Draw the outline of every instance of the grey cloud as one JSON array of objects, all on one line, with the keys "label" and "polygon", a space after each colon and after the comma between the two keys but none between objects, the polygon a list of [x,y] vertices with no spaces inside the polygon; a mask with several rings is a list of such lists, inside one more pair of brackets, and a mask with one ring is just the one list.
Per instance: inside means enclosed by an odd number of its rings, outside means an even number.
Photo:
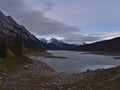
[{"label": "grey cloud", "polygon": [[[62,22],[57,21],[49,19],[50,18],[45,17],[44,12],[40,11],[36,11],[33,9],[32,9],[31,5],[29,5],[23,1],[26,1],[24,0],[0,0],[0,7],[4,12],[8,13],[13,17],[21,24],[22,24],[27,27],[27,29],[36,35],[53,35],[51,34],[56,35],[62,37],[66,38],[65,39],[65,41],[74,42],[72,43],[76,42],[91,41],[99,39],[99,37],[89,36],[87,36],[79,34],[78,35],[74,34],[73,33],[73,32],[77,32],[81,30],[76,27],[72,26],[68,26]],[[44,10],[49,11],[47,10],[53,9],[51,8],[55,5],[53,3],[48,0],[39,0],[36,2],[38,2],[44,5]]]},{"label": "grey cloud", "polygon": [[[67,4],[68,3],[67,5],[65,4],[62,5],[62,8],[56,7],[58,9],[54,9],[47,15],[51,15],[51,18],[53,15],[53,18],[58,19],[67,20],[65,21],[71,22],[69,21],[76,22],[77,21],[86,26],[87,24],[87,26],[91,25],[92,27],[92,25],[96,26],[94,25],[101,26],[120,26],[120,13],[119,9],[120,7],[119,3],[120,5],[120,0],[66,0]],[[72,5],[72,9],[71,7]]]},{"label": "grey cloud", "polygon": [[74,34],[70,36],[66,36],[68,37],[64,39],[66,42],[77,43],[89,42],[98,41],[102,39],[104,37],[97,35],[98,36],[94,35],[84,35],[78,34]]},{"label": "grey cloud", "polygon": [[[43,34],[41,35],[54,34],[61,35],[65,33],[69,33],[68,34],[72,32],[78,31],[79,29],[75,27],[64,25],[66,24],[56,21],[52,20],[44,16],[44,13],[40,11],[35,11],[33,10],[29,7],[25,6],[25,3],[21,0],[22,1],[18,0],[12,0],[12,2],[9,1],[11,0],[5,0],[0,2],[0,6],[1,6],[1,4],[4,9],[4,11],[8,12],[13,15],[14,15],[14,16],[20,23],[24,25],[32,32],[38,35],[39,35]],[[47,1],[49,0],[42,1],[44,0],[40,0],[40,2],[45,4],[45,2],[47,6],[48,5],[46,8],[48,8],[49,5],[49,8],[51,8],[51,3]]]},{"label": "grey cloud", "polygon": [[23,2],[21,1],[23,0],[0,0],[0,8],[4,11],[11,14],[15,13],[19,11],[23,10],[23,7],[25,10],[24,6],[25,6]]},{"label": "grey cloud", "polygon": [[36,2],[43,6],[43,10],[48,11],[52,9],[55,4],[52,2],[48,0],[37,0]]},{"label": "grey cloud", "polygon": [[52,20],[48,18],[44,17],[43,13],[34,11],[31,12],[29,10],[28,12],[24,12],[24,13],[20,15],[21,14],[17,15],[18,20],[24,24],[25,25],[26,25],[29,30],[37,35],[45,35],[50,34],[61,35],[65,33],[69,33],[68,34],[75,31],[78,31],[79,29],[75,27],[65,25],[64,23],[61,23],[57,21]]}]

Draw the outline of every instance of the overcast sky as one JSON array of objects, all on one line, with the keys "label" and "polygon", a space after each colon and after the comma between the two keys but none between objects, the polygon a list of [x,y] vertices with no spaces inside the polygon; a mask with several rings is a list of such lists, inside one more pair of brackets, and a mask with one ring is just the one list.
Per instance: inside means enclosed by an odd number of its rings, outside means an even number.
[{"label": "overcast sky", "polygon": [[114,37],[120,36],[120,0],[0,0],[0,10],[2,10],[6,15],[10,15],[11,16],[20,24],[24,25],[30,32],[34,34],[39,38],[46,38],[48,39],[54,37],[58,39],[62,39],[67,42],[72,43],[91,42],[96,41],[113,38]]}]

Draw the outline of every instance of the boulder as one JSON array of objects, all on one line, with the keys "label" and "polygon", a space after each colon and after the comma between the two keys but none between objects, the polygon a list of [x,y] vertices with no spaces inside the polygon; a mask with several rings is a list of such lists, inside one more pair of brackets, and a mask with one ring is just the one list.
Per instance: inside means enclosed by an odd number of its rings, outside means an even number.
[{"label": "boulder", "polygon": [[29,65],[25,65],[24,68],[24,69],[29,70],[31,69]]},{"label": "boulder", "polygon": [[3,79],[0,75],[0,80],[2,80]]}]

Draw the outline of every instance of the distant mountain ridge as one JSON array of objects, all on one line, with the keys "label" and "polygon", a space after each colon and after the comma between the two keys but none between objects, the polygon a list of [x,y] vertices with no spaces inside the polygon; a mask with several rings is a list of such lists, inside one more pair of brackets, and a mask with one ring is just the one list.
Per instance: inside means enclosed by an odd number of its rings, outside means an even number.
[{"label": "distant mountain ridge", "polygon": [[118,37],[108,40],[106,40],[98,42],[93,43],[91,44],[81,45],[75,48],[74,50],[79,51],[120,51],[120,37]]},{"label": "distant mountain ridge", "polygon": [[33,35],[23,26],[18,24],[11,16],[8,16],[4,15],[0,10],[0,38],[7,38],[11,39],[11,40],[15,38],[17,33],[20,32],[22,33],[22,37],[23,41],[26,46],[26,47],[31,48],[35,47],[42,48],[43,48],[42,43],[42,42]]},{"label": "distant mountain ridge", "polygon": [[43,42],[44,47],[48,50],[70,50],[75,49],[77,45],[71,44],[66,43],[61,40],[58,40],[54,38],[52,38],[48,41],[45,39],[40,40]]},{"label": "distant mountain ridge", "polygon": [[23,42],[27,48],[38,48],[50,50],[70,50],[76,47],[76,45],[70,44],[65,43],[54,38],[51,39],[51,42],[47,43],[48,42],[44,39],[45,40],[40,40],[37,38],[26,29],[23,25],[19,25],[11,16],[8,16],[4,15],[0,10],[0,38],[4,38],[11,39],[11,40],[15,39],[16,36],[18,32],[21,32],[22,34],[22,40]]}]

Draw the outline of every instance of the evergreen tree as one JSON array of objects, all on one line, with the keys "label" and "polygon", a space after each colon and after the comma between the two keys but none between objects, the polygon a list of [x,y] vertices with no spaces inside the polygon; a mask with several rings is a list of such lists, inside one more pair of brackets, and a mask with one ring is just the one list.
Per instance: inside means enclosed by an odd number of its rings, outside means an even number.
[{"label": "evergreen tree", "polygon": [[5,39],[1,39],[0,42],[0,57],[5,58],[7,55],[7,51],[6,40]]},{"label": "evergreen tree", "polygon": [[17,32],[15,44],[16,50],[16,55],[18,56],[22,56],[22,34],[21,30],[18,30]]}]

